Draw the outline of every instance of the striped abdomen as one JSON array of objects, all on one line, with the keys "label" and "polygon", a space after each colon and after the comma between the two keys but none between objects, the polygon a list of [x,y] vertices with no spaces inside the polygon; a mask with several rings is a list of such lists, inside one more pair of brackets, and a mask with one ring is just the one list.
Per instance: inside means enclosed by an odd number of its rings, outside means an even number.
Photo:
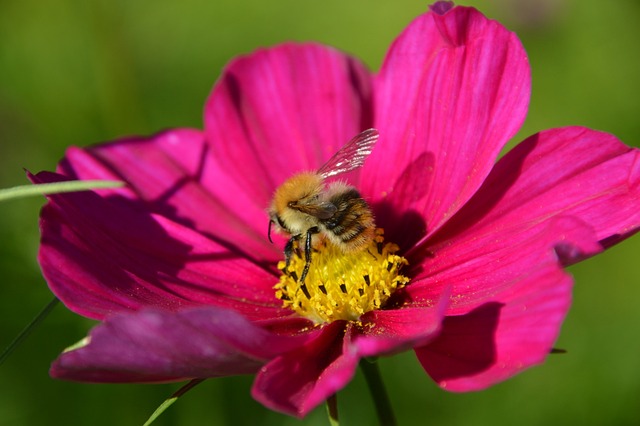
[{"label": "striped abdomen", "polygon": [[365,248],[372,240],[374,236],[375,227],[373,215],[369,206],[356,189],[352,187],[342,184],[337,184],[329,188],[327,200],[331,202],[337,209],[333,216],[327,219],[320,220],[320,223],[330,241],[339,246],[345,251],[355,251]]}]

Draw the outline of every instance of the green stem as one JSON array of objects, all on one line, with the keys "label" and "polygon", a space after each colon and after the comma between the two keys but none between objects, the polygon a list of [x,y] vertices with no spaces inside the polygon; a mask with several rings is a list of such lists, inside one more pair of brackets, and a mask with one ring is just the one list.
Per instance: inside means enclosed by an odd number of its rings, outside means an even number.
[{"label": "green stem", "polygon": [[4,350],[0,356],[0,364],[1,366],[9,356],[29,335],[35,328],[38,325],[43,321],[58,303],[60,301],[56,298],[53,298],[38,314],[19,334]]},{"label": "green stem", "polygon": [[164,411],[174,403],[183,395],[202,382],[206,379],[193,379],[182,387],[163,402],[152,414],[142,426],[148,426],[152,424]]},{"label": "green stem", "polygon": [[21,198],[36,195],[44,195],[68,192],[73,192],[107,188],[115,188],[124,186],[124,182],[116,181],[87,180],[89,181],[69,181],[27,185],[22,185],[14,187],[0,189],[0,201],[16,198]]},{"label": "green stem", "polygon": [[364,359],[362,359],[359,364],[369,387],[374,403],[378,417],[381,426],[396,426],[396,420],[385,388],[380,373],[377,363]]},{"label": "green stem", "polygon": [[330,426],[339,426],[338,410],[337,403],[337,394],[334,394],[327,399],[326,403],[327,411],[329,419]]}]

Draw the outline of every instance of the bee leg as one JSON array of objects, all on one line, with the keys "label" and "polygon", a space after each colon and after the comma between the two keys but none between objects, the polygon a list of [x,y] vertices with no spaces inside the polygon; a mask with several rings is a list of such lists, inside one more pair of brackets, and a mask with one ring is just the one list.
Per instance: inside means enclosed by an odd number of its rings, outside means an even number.
[{"label": "bee leg", "polygon": [[312,235],[320,232],[319,227],[313,227],[308,229],[306,233],[305,250],[305,265],[299,283],[303,284],[309,270],[311,262]]},{"label": "bee leg", "polygon": [[288,269],[293,251],[293,245],[295,241],[299,239],[301,235],[299,234],[291,237],[286,244],[284,248],[285,260],[286,264],[285,269]]}]

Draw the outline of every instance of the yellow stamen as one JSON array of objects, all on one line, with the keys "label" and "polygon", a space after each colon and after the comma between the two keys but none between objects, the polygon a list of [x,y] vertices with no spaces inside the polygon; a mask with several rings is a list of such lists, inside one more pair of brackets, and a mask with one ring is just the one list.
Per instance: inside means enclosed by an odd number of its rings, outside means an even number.
[{"label": "yellow stamen", "polygon": [[283,301],[284,306],[292,309],[302,316],[309,318],[317,324],[341,320],[357,321],[363,313],[382,308],[394,291],[404,286],[409,282],[409,278],[400,274],[400,269],[409,262],[403,257],[395,254],[399,248],[394,243],[384,243],[383,229],[378,228],[374,239],[367,249],[352,253],[345,253],[337,247],[325,240],[319,243],[313,250],[310,268],[304,283],[300,286],[299,279],[305,266],[304,251],[295,246],[288,268],[283,260],[277,264],[282,273],[279,283],[275,285],[276,296]]}]

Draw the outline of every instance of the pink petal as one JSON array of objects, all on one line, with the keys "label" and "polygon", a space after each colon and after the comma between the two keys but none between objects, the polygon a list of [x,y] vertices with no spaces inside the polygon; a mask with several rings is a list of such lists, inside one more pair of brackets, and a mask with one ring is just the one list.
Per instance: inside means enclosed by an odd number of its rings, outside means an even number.
[{"label": "pink petal", "polygon": [[[450,239],[451,234],[498,232],[502,229],[517,226],[530,227],[557,216],[569,216],[579,219],[592,227],[598,241],[606,244],[613,240],[618,241],[640,229],[640,150],[626,146],[612,135],[579,127],[568,127],[548,130],[532,136],[520,144],[500,160],[477,195],[436,239]],[[468,229],[473,223],[473,230]]]},{"label": "pink petal", "polygon": [[213,156],[201,132],[188,129],[178,129],[163,132],[148,138],[129,138],[84,149],[70,148],[59,167],[61,173],[77,179],[114,179],[126,181],[129,188],[118,191],[124,196],[137,200],[145,208],[211,237],[223,244],[256,260],[274,262],[281,257],[281,249],[268,242],[266,235],[268,217],[265,211],[267,205],[244,193],[234,178],[223,171],[221,165],[225,160]]},{"label": "pink petal", "polygon": [[417,268],[414,281],[406,288],[405,296],[417,303],[431,300],[447,287],[452,286],[452,303],[444,323],[440,337],[417,352],[422,364],[432,377],[447,389],[461,391],[482,389],[544,360],[556,339],[570,303],[571,278],[562,271],[562,266],[588,257],[603,250],[601,242],[610,243],[612,237],[621,238],[636,231],[640,222],[638,211],[640,196],[638,182],[639,170],[638,151],[625,146],[612,136],[580,128],[549,130],[529,139],[501,160],[478,193],[434,238],[409,254],[415,265],[420,256],[426,256]]},{"label": "pink petal", "polygon": [[[528,229],[503,230],[494,235],[471,235],[467,241],[458,241],[453,245],[441,247],[434,257],[425,262],[424,276],[412,282],[405,290],[405,297],[418,304],[431,300],[447,287],[452,287],[451,301],[440,337],[417,352],[419,359],[429,374],[444,387],[451,390],[462,391],[482,389],[543,361],[556,340],[563,320],[570,306],[572,279],[562,271],[561,257],[565,252],[580,257],[586,257],[601,250],[592,230],[582,222],[570,217],[557,217]],[[436,270],[446,263],[448,269]]]},{"label": "pink petal", "polygon": [[425,345],[436,337],[440,331],[445,311],[449,303],[449,292],[445,291],[435,305],[427,307],[407,307],[396,309],[370,311],[361,317],[362,327],[354,328],[353,344],[358,347],[359,356],[366,357],[395,354],[419,346]]},{"label": "pink petal", "polygon": [[409,254],[410,262],[420,270],[407,290],[413,298],[432,298],[447,286],[453,285],[453,294],[464,294],[463,298],[457,301],[457,313],[464,313],[483,302],[484,298],[549,262],[569,264],[597,253],[613,238],[631,235],[640,225],[640,171],[639,150],[627,147],[610,135],[576,127],[543,132],[528,139],[500,160],[482,188],[463,210],[437,235]]},{"label": "pink petal", "polygon": [[262,329],[232,310],[208,307],[188,309],[174,313],[157,310],[145,310],[135,313],[115,315],[90,331],[88,345],[64,353],[53,363],[50,373],[53,377],[78,381],[101,382],[155,382],[181,380],[188,378],[205,378],[256,372],[265,361],[303,344],[308,339],[308,335],[287,336],[277,335]]},{"label": "pink petal", "polygon": [[349,323],[338,321],[325,326],[320,334],[313,340],[308,341],[305,345],[275,359],[263,367],[257,377],[253,389],[253,397],[269,408],[302,418],[315,407],[344,387],[352,378],[360,358],[370,356],[387,355],[409,349],[417,345],[422,345],[432,340],[439,333],[444,311],[450,299],[446,293],[435,306],[427,307],[411,307],[399,309],[372,311],[362,316],[360,326]]},{"label": "pink petal", "polygon": [[[288,314],[275,297],[272,287],[277,281],[276,277],[242,256],[188,228],[140,208],[137,201],[103,191],[104,196],[89,191],[51,196],[41,215],[41,230],[42,236],[39,259],[43,273],[53,292],[73,311],[99,320],[115,312],[141,309],[150,306],[173,310],[186,306],[204,304],[233,308],[254,319],[277,317]],[[62,180],[59,175],[43,172],[33,178],[38,182],[49,182]]]},{"label": "pink petal", "polygon": [[335,151],[359,132],[371,126],[370,84],[368,72],[359,62],[333,49],[315,44],[286,44],[274,48],[260,50],[250,55],[236,59],[227,67],[208,100],[205,111],[205,126],[207,138],[211,141],[211,151],[214,157],[221,159],[222,167],[228,175],[233,177],[243,192],[261,205],[266,207],[275,188],[294,173],[319,168]]},{"label": "pink petal", "polygon": [[444,321],[441,333],[434,341],[416,351],[419,360],[429,375],[443,388],[453,391],[470,391],[483,389],[508,378],[529,367],[543,362],[551,350],[570,305],[572,282],[571,277],[552,265],[535,272],[493,298],[494,301],[483,304],[465,315],[447,317]]},{"label": "pink petal", "polygon": [[[399,36],[390,49],[375,84],[375,125],[380,131],[380,140],[362,172],[362,190],[376,206],[379,222],[395,237],[412,236],[405,246],[435,231],[470,199],[488,174],[502,147],[518,130],[525,117],[530,95],[530,72],[526,54],[518,38],[498,23],[487,19],[473,8],[457,7],[441,16],[432,12],[419,17]],[[405,217],[392,214],[405,211]]]},{"label": "pink petal", "polygon": [[[465,314],[481,305],[491,301],[501,301],[504,293],[520,286],[522,282],[527,282],[540,271],[553,270],[561,271],[561,257],[565,252],[581,258],[590,256],[601,251],[602,247],[596,242],[592,229],[582,222],[570,217],[558,217],[530,228],[518,227],[502,229],[494,234],[468,234],[466,239],[460,238],[437,247],[431,258],[425,259],[422,271],[418,272],[416,278],[402,291],[407,298],[418,304],[426,303],[439,297],[441,293],[451,287],[451,303],[445,315],[458,315]],[[535,286],[535,281],[529,285]]]},{"label": "pink petal", "polygon": [[257,375],[252,391],[253,397],[264,405],[271,409],[302,418],[318,405],[344,387],[352,379],[359,360],[354,348],[345,338],[345,321],[337,321],[323,327],[322,332],[303,346],[276,358],[264,366]]}]

